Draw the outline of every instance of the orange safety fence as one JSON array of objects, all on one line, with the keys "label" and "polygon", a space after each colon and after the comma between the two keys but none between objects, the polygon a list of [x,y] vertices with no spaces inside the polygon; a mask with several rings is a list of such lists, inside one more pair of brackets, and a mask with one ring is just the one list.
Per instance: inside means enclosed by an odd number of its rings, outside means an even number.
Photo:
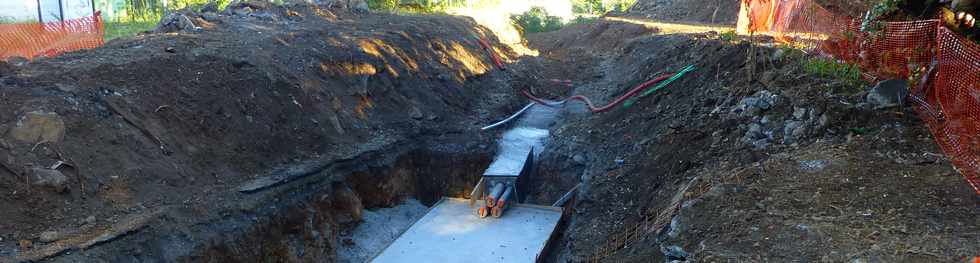
[{"label": "orange safety fence", "polygon": [[97,11],[93,16],[61,21],[42,23],[28,23],[0,24],[0,60],[6,60],[12,57],[20,57],[31,59],[41,56],[51,57],[66,52],[101,47],[104,43],[104,25],[100,15]]},{"label": "orange safety fence", "polygon": [[921,117],[928,126],[941,148],[975,191],[980,196],[980,46],[945,27],[940,20],[927,20],[892,22],[874,22],[865,24],[870,30],[861,30],[862,20],[831,12],[810,0],[743,0],[738,25],[739,33],[762,33],[772,35],[777,41],[802,47],[813,52],[834,57],[845,62],[860,66],[863,71],[875,78],[911,78],[915,87],[911,93]]}]

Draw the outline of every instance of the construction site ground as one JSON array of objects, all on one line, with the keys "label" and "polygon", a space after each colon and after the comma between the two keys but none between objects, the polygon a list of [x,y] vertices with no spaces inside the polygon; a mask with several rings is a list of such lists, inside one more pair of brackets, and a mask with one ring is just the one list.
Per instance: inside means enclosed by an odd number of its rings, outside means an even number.
[{"label": "construction site ground", "polygon": [[[250,3],[233,5],[223,12],[186,14],[201,29],[154,33],[111,41],[101,48],[24,62],[0,62],[0,262],[40,261],[71,262],[359,262],[383,245],[359,246],[357,233],[382,233],[357,230],[359,223],[394,218],[408,222],[419,217],[418,208],[390,209],[406,202],[430,206],[443,197],[466,197],[492,158],[501,129],[484,131],[479,128],[508,116],[528,103],[521,90],[552,100],[579,93],[602,105],[638,84],[692,64],[698,69],[632,106],[594,114],[576,102],[566,106],[539,161],[528,203],[548,206],[579,183],[564,224],[546,251],[545,262],[580,262],[600,257],[602,262],[963,262],[980,255],[980,199],[951,165],[911,107],[878,107],[866,100],[869,88],[806,73],[796,52],[763,46],[764,38],[723,38],[724,25],[682,27],[665,20],[674,15],[642,10],[527,36],[527,46],[538,54],[518,53],[471,19],[445,15],[395,15],[307,5],[268,5]],[[624,246],[614,245],[615,236],[650,218],[663,228],[643,229]],[[482,36],[505,61],[505,69],[498,69],[478,41]],[[737,3],[721,6],[720,14],[737,13]],[[404,216],[378,217],[390,211]]]}]

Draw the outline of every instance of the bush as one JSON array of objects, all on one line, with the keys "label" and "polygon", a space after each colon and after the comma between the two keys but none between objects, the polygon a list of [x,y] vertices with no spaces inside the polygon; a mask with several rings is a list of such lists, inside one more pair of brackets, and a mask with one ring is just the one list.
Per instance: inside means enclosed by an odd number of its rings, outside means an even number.
[{"label": "bush", "polygon": [[615,0],[609,2],[609,7],[606,8],[610,10],[610,11],[622,13],[627,11],[630,8],[636,3],[636,0]]},{"label": "bush", "polygon": [[544,9],[537,7],[530,8],[530,10],[518,15],[513,15],[511,19],[515,26],[524,33],[532,33],[552,31],[560,29],[564,24],[559,16],[550,16]]},{"label": "bush", "polygon": [[579,14],[596,14],[600,15],[606,13],[606,9],[601,0],[576,0],[572,2],[573,6],[573,12]]}]

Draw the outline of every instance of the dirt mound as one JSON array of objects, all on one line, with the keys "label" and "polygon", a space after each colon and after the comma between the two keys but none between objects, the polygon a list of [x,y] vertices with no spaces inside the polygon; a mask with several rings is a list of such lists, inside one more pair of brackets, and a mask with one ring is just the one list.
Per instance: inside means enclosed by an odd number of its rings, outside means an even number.
[{"label": "dirt mound", "polygon": [[[253,202],[257,208],[273,201],[239,193],[239,186],[276,168],[311,160],[324,164],[447,134],[467,134],[470,143],[484,143],[474,124],[490,122],[486,118],[503,114],[483,110],[515,96],[496,96],[494,101],[481,101],[488,92],[514,94],[504,85],[489,85],[502,78],[474,37],[488,32],[468,19],[446,16],[403,16],[357,13],[308,5],[263,6],[237,5],[222,13],[183,13],[179,30],[113,41],[103,48],[34,61],[13,71],[2,69],[0,111],[8,113],[0,116],[0,194],[0,259],[35,259],[60,253],[64,249],[91,248],[90,237],[113,238],[122,234],[115,230],[149,228],[150,233],[167,233],[175,228],[206,222],[220,222],[234,213],[246,219],[255,215],[232,205]],[[178,259],[201,245],[214,230],[186,232],[163,243],[180,241],[178,245],[157,243],[162,236],[142,235],[141,242],[71,254],[78,261],[119,261],[121,256],[138,250],[136,258]],[[56,170],[68,179],[61,182],[67,193],[45,190],[34,177],[37,169]],[[40,238],[44,231],[60,234],[61,238]],[[30,122],[34,112],[50,121]],[[131,228],[116,227],[127,222],[144,222]],[[511,55],[505,46],[494,46],[507,56]],[[331,230],[319,237],[331,242]],[[154,244],[173,247],[161,251]]]},{"label": "dirt mound", "polygon": [[[735,261],[783,261],[799,259],[834,261],[868,260],[961,261],[976,251],[977,225],[973,191],[957,176],[910,108],[878,110],[864,100],[865,92],[835,80],[809,75],[796,58],[784,50],[756,47],[746,42],[721,42],[717,33],[703,34],[639,35],[622,38],[622,48],[614,52],[579,52],[576,48],[590,45],[590,39],[553,45],[544,67],[584,67],[568,93],[583,94],[602,104],[640,82],[691,64],[698,69],[629,109],[618,109],[602,114],[573,114],[555,130],[552,151],[540,162],[556,186],[540,190],[537,200],[554,200],[577,183],[582,183],[567,230],[551,256],[552,262],[581,261],[600,254],[605,262],[660,262],[668,260]],[[594,30],[610,31],[598,26],[565,29],[541,39],[567,39]],[[631,233],[627,246],[623,248],[624,233]]]},{"label": "dirt mound", "polygon": [[734,24],[737,20],[739,9],[739,0],[638,0],[635,5],[628,10],[626,15],[651,19],[679,22],[692,22],[718,24]]},{"label": "dirt mound", "polygon": [[643,25],[611,21],[602,19],[594,23],[576,24],[565,28],[560,31],[555,31],[528,35],[529,46],[554,57],[562,57],[569,54],[555,54],[555,52],[586,52],[595,54],[618,53],[630,39],[658,32],[658,28],[653,28]]}]

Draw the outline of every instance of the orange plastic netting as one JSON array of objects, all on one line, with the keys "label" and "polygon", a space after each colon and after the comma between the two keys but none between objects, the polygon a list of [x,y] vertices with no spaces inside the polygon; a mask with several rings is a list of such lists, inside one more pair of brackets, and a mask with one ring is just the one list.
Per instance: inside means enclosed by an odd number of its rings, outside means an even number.
[{"label": "orange plastic netting", "polygon": [[104,26],[100,15],[97,11],[93,16],[63,21],[43,23],[30,23],[0,24],[0,60],[5,60],[11,57],[22,57],[30,59],[40,56],[54,56],[66,52],[82,49],[96,48],[104,44]]},{"label": "orange plastic netting", "polygon": [[912,100],[918,103],[917,110],[932,132],[937,142],[975,191],[980,196],[980,46],[947,29],[940,20],[928,20],[893,22],[878,22],[864,25],[875,29],[861,31],[862,20],[831,12],[810,0],[743,0],[738,25],[739,33],[757,32],[772,35],[777,41],[800,46],[815,52],[829,55],[846,62],[860,66],[865,72],[877,78],[908,78],[913,75],[921,81],[912,92]]}]

